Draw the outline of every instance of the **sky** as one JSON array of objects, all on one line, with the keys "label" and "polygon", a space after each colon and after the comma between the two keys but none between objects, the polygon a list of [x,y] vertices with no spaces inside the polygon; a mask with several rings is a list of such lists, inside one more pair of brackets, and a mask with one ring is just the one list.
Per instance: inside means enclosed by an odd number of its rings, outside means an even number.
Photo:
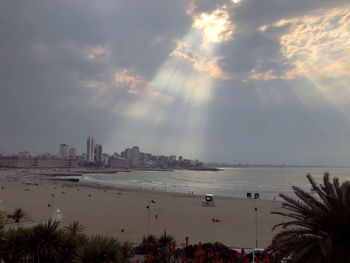
[{"label": "sky", "polygon": [[87,137],[92,135],[107,153],[121,152],[124,148],[138,145],[141,151],[166,155],[174,154],[207,162],[213,161],[233,163],[350,166],[350,1],[332,0],[175,0],[62,0],[58,1],[36,0],[24,1],[0,0],[0,151],[10,154],[29,149],[33,155],[46,152],[58,153],[58,144],[63,143],[75,146],[79,154],[85,151]]}]

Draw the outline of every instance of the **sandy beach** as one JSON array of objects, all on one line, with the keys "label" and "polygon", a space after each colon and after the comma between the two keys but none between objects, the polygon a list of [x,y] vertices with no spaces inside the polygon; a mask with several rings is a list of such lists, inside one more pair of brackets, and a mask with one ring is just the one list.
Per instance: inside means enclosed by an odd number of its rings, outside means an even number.
[{"label": "sandy beach", "polygon": [[[52,200],[53,193],[53,210],[60,209],[63,214],[62,227],[75,220],[81,221],[86,227],[86,234],[100,234],[114,236],[123,241],[139,243],[144,235],[148,234],[148,211],[149,213],[149,233],[157,235],[162,234],[165,229],[167,233],[173,235],[178,243],[183,243],[186,236],[190,237],[190,243],[218,241],[230,247],[239,247],[250,248],[255,246],[255,220],[253,200],[236,198],[215,197],[216,207],[202,207],[203,196],[190,195],[142,190],[138,191],[125,189],[106,189],[102,187],[81,185],[73,182],[54,181],[46,180],[34,175],[30,170],[25,174],[18,170],[0,170],[0,198],[2,202],[1,206],[6,209],[23,208],[36,223],[50,218],[52,207],[48,207]],[[258,199],[257,204],[258,210],[257,214],[258,222],[258,246],[264,248],[269,245],[275,232],[271,231],[272,227],[282,221],[281,217],[269,213],[273,211],[281,210],[281,203],[277,201]],[[25,184],[29,181],[39,185],[33,185]],[[212,218],[217,218],[221,222],[213,222]],[[8,180],[7,176],[12,176],[12,180]],[[150,201],[150,210],[146,208]]]}]

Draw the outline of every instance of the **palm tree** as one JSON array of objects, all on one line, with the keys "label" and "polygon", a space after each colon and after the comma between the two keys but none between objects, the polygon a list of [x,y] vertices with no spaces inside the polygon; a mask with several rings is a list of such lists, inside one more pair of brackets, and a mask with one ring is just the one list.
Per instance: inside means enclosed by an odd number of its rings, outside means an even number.
[{"label": "palm tree", "polygon": [[43,262],[50,262],[54,263],[65,262],[71,262],[76,258],[77,244],[74,239],[69,238],[64,231],[58,229],[58,222],[47,221],[49,222],[26,229],[18,228],[3,232],[0,241],[0,257],[6,262],[20,263],[25,262],[32,262],[36,263]]},{"label": "palm tree", "polygon": [[282,227],[282,230],[273,239],[272,243],[268,248],[271,252],[279,250],[279,258],[288,262],[299,263],[297,262],[310,263],[327,263],[350,262],[350,182],[347,181],[340,185],[338,178],[333,178],[333,183],[330,182],[329,173],[325,172],[323,180],[323,184],[318,185],[309,173],[306,176],[312,187],[310,192],[305,191],[298,187],[293,186],[294,192],[299,199],[295,199],[284,195],[279,195],[285,200],[282,204],[282,208],[287,212],[271,212],[280,216],[289,217],[289,221],[280,223],[272,228]]},{"label": "palm tree", "polygon": [[21,208],[17,208],[17,210],[16,208],[12,215],[8,215],[8,217],[13,219],[16,223],[19,223],[21,219],[22,219],[27,215],[25,211]]},{"label": "palm tree", "polygon": [[79,244],[79,247],[84,246],[88,240],[87,236],[84,234],[85,226],[81,223],[78,221],[74,221],[67,226],[63,228],[63,232],[64,232],[66,237],[68,241],[74,243]]},{"label": "palm tree", "polygon": [[82,235],[85,230],[85,226],[81,223],[78,221],[73,221],[73,222],[68,225],[69,226],[64,227],[64,230],[69,234],[74,236],[77,235]]},{"label": "palm tree", "polygon": [[3,231],[1,232],[0,243],[0,258],[6,262],[20,262],[20,259],[23,249],[24,238],[30,230],[26,229],[19,228],[17,229],[10,229],[7,231]]},{"label": "palm tree", "polygon": [[74,221],[71,223],[69,223],[69,225],[64,227],[63,229],[69,236],[76,237],[80,237],[85,236],[84,232],[86,229],[86,227],[79,221]]}]

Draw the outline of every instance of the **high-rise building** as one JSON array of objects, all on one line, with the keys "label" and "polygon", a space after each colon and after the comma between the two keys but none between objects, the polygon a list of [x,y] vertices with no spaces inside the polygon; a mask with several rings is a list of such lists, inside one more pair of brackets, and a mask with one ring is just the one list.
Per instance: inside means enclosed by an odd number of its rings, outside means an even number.
[{"label": "high-rise building", "polygon": [[95,141],[93,137],[88,137],[87,142],[87,161],[90,162],[94,162],[94,153],[95,145]]},{"label": "high-rise building", "polygon": [[95,145],[94,154],[94,160],[97,162],[101,162],[102,160],[102,146],[101,144],[97,144]]},{"label": "high-rise building", "polygon": [[125,151],[126,159],[128,160],[132,160],[132,149],[128,148],[126,148]]},{"label": "high-rise building", "polygon": [[71,159],[75,159],[76,157],[76,151],[75,147],[69,147],[68,152],[68,158]]},{"label": "high-rise building", "polygon": [[139,148],[138,146],[134,146],[132,149],[132,165],[133,167],[137,167],[139,164]]},{"label": "high-rise building", "polygon": [[65,144],[60,144],[59,147],[59,156],[63,159],[69,158],[68,157],[68,151],[69,145]]}]

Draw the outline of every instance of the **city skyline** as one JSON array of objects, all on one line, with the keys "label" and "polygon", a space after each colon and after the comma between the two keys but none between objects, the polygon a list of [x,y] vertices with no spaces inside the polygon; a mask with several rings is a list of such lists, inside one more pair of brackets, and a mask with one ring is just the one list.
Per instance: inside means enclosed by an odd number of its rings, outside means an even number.
[{"label": "city skyline", "polygon": [[[140,147],[135,145],[133,146],[129,146],[109,152],[102,151],[103,144],[96,144],[93,136],[89,136],[85,142],[85,148],[80,151],[76,151],[76,147],[74,145],[70,145],[63,143],[58,144],[58,151],[33,152],[29,149],[23,149],[17,152],[8,152],[0,148],[0,154],[7,156],[20,155],[23,153],[27,153],[33,156],[38,156],[48,154],[59,157],[64,158],[69,158],[69,150],[74,149],[74,156],[78,157],[79,156],[88,155],[89,148],[88,143],[91,137],[93,141],[90,148],[91,154],[91,160],[87,156],[87,160],[92,162],[97,161],[93,158],[95,158],[95,152],[96,148],[92,146],[99,146],[101,150],[100,149],[100,154],[107,154],[112,157],[116,152],[121,156],[124,151],[133,149],[136,147],[140,152]],[[178,156],[173,153],[152,153],[152,155],[157,156]],[[61,146],[65,146],[67,148],[65,154],[61,154]],[[178,154],[182,159],[182,154]],[[194,158],[197,160],[199,158]]]},{"label": "city skyline", "polygon": [[0,44],[0,82],[2,94],[0,98],[0,151],[15,153],[28,149],[33,153],[57,152],[57,144],[73,145],[78,153],[85,151],[87,137],[93,135],[103,147],[103,151],[109,153],[134,145],[158,155],[184,155],[188,158],[211,162],[301,165],[346,166],[350,163],[350,47],[350,6],[349,1],[299,0],[284,2],[273,0],[181,0],[85,1],[73,2],[66,0],[50,2],[35,0],[30,2],[2,1],[0,11],[2,21],[0,29],[4,41]]},{"label": "city skyline", "polygon": [[138,146],[134,146],[131,148],[126,148],[119,153],[108,154],[103,152],[103,146],[95,141],[95,137],[89,136],[86,141],[86,151],[81,153],[81,155],[77,154],[74,146],[62,143],[59,145],[57,153],[42,153],[35,155],[30,153],[30,151],[24,151],[14,154],[7,154],[0,151],[0,167],[9,168],[47,169],[56,168],[64,168],[68,169],[73,168],[96,168],[103,169],[107,168],[118,169],[139,169],[137,168],[146,169],[158,168],[165,169],[184,169],[207,170],[219,170],[216,168],[209,167],[197,159],[196,160],[186,159],[181,156],[177,159],[176,155],[165,156],[142,152]]}]

